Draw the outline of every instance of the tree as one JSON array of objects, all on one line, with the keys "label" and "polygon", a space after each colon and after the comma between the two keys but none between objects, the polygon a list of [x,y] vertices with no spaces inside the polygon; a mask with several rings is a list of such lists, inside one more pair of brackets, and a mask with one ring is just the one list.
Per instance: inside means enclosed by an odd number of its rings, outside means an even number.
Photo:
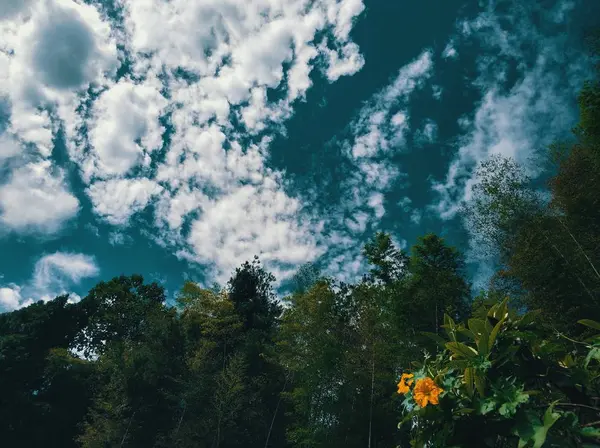
[{"label": "tree", "polygon": [[161,311],[165,300],[164,289],[156,283],[144,284],[143,277],[138,275],[116,277],[107,282],[101,282],[91,289],[81,304],[88,318],[87,324],[76,340],[77,348],[87,355],[99,355],[110,346],[110,341],[134,341],[141,337],[148,328],[149,323],[146,317],[152,313]]},{"label": "tree", "polygon": [[405,310],[398,312],[400,316],[408,315],[413,320],[412,327],[415,332],[423,331],[436,332],[441,324],[444,312],[457,318],[464,316],[468,309],[468,301],[470,297],[470,287],[465,278],[465,263],[463,257],[456,248],[447,245],[443,239],[433,234],[429,234],[419,238],[418,243],[411,248],[411,255],[409,267],[409,275],[405,285],[406,297],[397,305]]},{"label": "tree", "polygon": [[163,305],[164,290],[156,284],[144,285],[141,276],[116,278],[93,288],[83,302],[85,309],[92,312],[89,322],[84,331],[85,351],[97,354],[97,379],[96,392],[86,420],[84,432],[78,440],[83,447],[112,446],[155,446],[166,441],[173,427],[177,407],[178,383],[174,380],[181,374],[183,347],[176,311]]},{"label": "tree", "polygon": [[60,296],[46,303],[38,302],[23,309],[0,315],[0,420],[0,436],[6,446],[75,446],[74,439],[79,433],[78,425],[81,421],[90,402],[92,367],[89,362],[74,357],[69,351],[76,335],[86,324],[86,316],[79,304],[69,304],[67,296]]},{"label": "tree", "polygon": [[395,247],[393,243],[390,235],[383,232],[378,232],[373,239],[364,246],[363,254],[372,266],[370,273],[372,279],[387,283],[401,279],[406,274],[408,262],[408,257],[402,250]]}]

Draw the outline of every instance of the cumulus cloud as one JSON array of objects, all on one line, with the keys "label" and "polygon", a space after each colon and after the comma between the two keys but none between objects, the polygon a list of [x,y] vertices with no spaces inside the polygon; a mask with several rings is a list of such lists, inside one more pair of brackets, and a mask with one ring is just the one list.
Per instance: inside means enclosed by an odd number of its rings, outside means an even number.
[{"label": "cumulus cloud", "polygon": [[63,252],[59,251],[42,257],[37,261],[34,267],[31,279],[23,287],[15,284],[0,285],[0,311],[10,311],[27,306],[39,300],[48,301],[60,295],[69,294],[71,303],[81,300],[80,296],[69,291],[69,289],[79,284],[82,279],[96,277],[99,273],[99,269],[93,257],[84,254]]},{"label": "cumulus cloud", "polygon": [[126,224],[131,216],[135,213],[144,209],[148,204],[153,196],[157,195],[162,191],[162,187],[155,182],[145,178],[138,179],[113,179],[106,181],[100,181],[93,184],[89,187],[88,192],[93,202],[95,212],[112,224],[117,225],[121,225]]},{"label": "cumulus cloud", "polygon": [[[222,280],[240,260],[259,254],[282,279],[289,274],[290,265],[312,260],[323,252],[318,235],[320,222],[303,206],[301,198],[288,194],[281,173],[268,169],[264,164],[274,134],[282,131],[284,122],[292,115],[294,102],[302,99],[312,84],[311,75],[317,67],[330,82],[359,70],[365,62],[349,36],[354,20],[365,9],[362,0],[321,0],[307,4],[304,0],[254,0],[243,4],[234,0],[189,2],[182,0],[170,1],[137,0],[124,2],[122,43],[130,54],[135,80],[120,81],[101,94],[90,108],[89,128],[75,126],[71,137],[73,152],[88,179],[93,179],[87,191],[96,213],[113,225],[125,225],[134,214],[152,203],[159,232],[152,232],[159,242],[172,248],[178,256],[210,267],[216,279]],[[170,132],[170,143],[159,158],[156,149],[161,148],[163,132]],[[267,95],[269,88],[281,92],[275,102]],[[169,129],[163,129],[158,122],[168,114]]]},{"label": "cumulus cloud", "polygon": [[0,185],[0,222],[5,229],[19,231],[33,231],[51,234],[59,230],[64,222],[75,216],[79,209],[79,200],[68,190],[61,172],[57,170],[53,172],[50,161],[44,161],[36,163],[30,163],[15,170],[11,175],[7,183]]},{"label": "cumulus cloud", "polygon": [[3,0],[0,4],[0,21],[3,20],[10,19],[17,15],[22,14],[28,11],[33,0]]},{"label": "cumulus cloud", "polygon": [[27,306],[34,302],[30,299],[24,299],[21,295],[21,289],[18,285],[12,284],[8,285],[0,288],[0,311],[6,312],[15,310],[22,307]]},{"label": "cumulus cloud", "polygon": [[89,161],[86,167],[90,171],[86,172],[88,178],[93,173],[100,177],[112,175],[123,175],[139,162],[149,162],[148,154],[162,146],[162,134],[165,130],[160,125],[158,120],[167,102],[156,88],[150,85],[136,84],[127,79],[118,83],[100,95],[94,104],[92,112],[93,118],[88,121],[90,143],[94,151],[95,158]]},{"label": "cumulus cloud", "polygon": [[443,51],[441,56],[445,59],[454,59],[458,57],[458,52],[453,41],[450,41],[446,46]]},{"label": "cumulus cloud", "polygon": [[79,209],[79,202],[69,190],[62,170],[56,166],[51,157],[60,120],[68,121],[73,119],[78,103],[78,94],[86,89],[90,83],[102,83],[106,74],[114,73],[117,66],[117,52],[110,28],[102,19],[94,6],[67,0],[41,0],[34,2],[1,2],[0,15],[0,163],[3,167],[4,181],[0,187],[0,222],[3,229],[51,234],[59,230],[65,222],[75,216]]},{"label": "cumulus cloud", "polygon": [[[0,26],[0,67],[0,96],[6,96],[10,105],[10,139],[0,142],[0,151],[14,157],[13,141],[30,149],[1,191],[17,195],[17,189],[8,187],[32,174],[34,166],[42,166],[47,175],[32,195],[42,196],[43,190],[61,194],[61,204],[47,221],[53,230],[75,213],[79,203],[68,191],[61,173],[50,162],[57,130],[63,128],[69,156],[78,166],[95,214],[114,227],[126,226],[135,214],[150,207],[154,214],[146,233],[182,257],[211,267],[219,280],[244,258],[261,255],[282,278],[290,274],[291,265],[313,260],[325,250],[319,235],[323,224],[297,196],[291,194],[281,172],[268,169],[265,162],[273,136],[284,131],[284,124],[313,83],[311,76],[323,76],[328,83],[357,72],[365,64],[359,48],[351,39],[351,29],[365,7],[362,0],[254,0],[248,1],[120,0],[121,14],[111,18],[101,16],[96,6],[70,0],[41,0],[31,4],[27,15],[14,11]],[[365,165],[366,177],[380,183],[390,182],[398,175],[392,168]],[[4,219],[17,220],[15,201],[4,199]],[[32,214],[28,220],[38,224],[50,209],[45,203],[38,214]],[[129,73],[116,78],[119,61],[126,61]],[[381,214],[381,202],[372,202],[374,213]]]}]

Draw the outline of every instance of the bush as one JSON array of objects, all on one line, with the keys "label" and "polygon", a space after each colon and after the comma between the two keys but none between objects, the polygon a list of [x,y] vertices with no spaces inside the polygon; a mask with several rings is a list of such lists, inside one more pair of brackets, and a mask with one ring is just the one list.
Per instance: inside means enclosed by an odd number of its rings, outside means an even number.
[{"label": "bush", "polygon": [[[406,395],[403,403],[404,415],[398,427],[407,426],[410,431],[412,447],[583,447],[600,447],[600,410],[597,406],[600,350],[600,334],[581,341],[576,341],[540,325],[536,319],[538,311],[520,314],[508,306],[508,299],[487,308],[487,313],[477,312],[478,318],[470,318],[466,325],[455,323],[451,317],[445,316],[443,328],[447,338],[434,334],[426,334],[438,343],[441,349],[434,357],[426,354],[422,363],[413,363],[415,371],[404,372],[398,386],[398,393]],[[600,324],[592,321],[579,321],[584,325],[600,331]]]}]

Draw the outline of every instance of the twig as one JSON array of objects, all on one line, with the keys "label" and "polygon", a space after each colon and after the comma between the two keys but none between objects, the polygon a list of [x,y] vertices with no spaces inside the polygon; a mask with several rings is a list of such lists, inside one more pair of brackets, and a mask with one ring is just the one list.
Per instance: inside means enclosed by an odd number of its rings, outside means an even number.
[{"label": "twig", "polygon": [[553,406],[572,407],[578,407],[593,410],[599,413],[600,413],[600,408],[582,404],[570,403],[557,403]]},{"label": "twig", "polygon": [[125,441],[129,431],[132,421],[132,420],[135,415],[135,413],[138,411],[134,411],[129,420],[129,422],[125,433],[121,441],[120,446],[122,448]]}]

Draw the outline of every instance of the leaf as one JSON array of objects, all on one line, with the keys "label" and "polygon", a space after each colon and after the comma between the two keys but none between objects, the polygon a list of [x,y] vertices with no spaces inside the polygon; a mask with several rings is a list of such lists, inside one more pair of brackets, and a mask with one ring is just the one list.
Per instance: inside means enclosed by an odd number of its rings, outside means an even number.
[{"label": "leaf", "polygon": [[541,312],[541,310],[534,310],[529,312],[522,316],[518,323],[519,327],[523,326],[524,327],[534,322]]},{"label": "leaf", "polygon": [[430,332],[421,332],[423,335],[431,339],[441,346],[441,347],[445,347],[445,345],[447,341],[443,338],[437,334]]},{"label": "leaf", "polygon": [[593,347],[589,352],[585,359],[584,366],[586,368],[587,368],[592,359],[599,361],[600,361],[600,348],[598,347]]},{"label": "leaf", "polygon": [[503,318],[507,317],[508,307],[508,297],[507,297],[500,303],[495,305],[491,308],[490,309],[487,315],[489,317],[493,318],[497,320],[501,320]]},{"label": "leaf", "polygon": [[518,389],[515,389],[512,394],[509,401],[504,403],[499,407],[498,411],[500,415],[507,418],[511,417],[515,414],[517,409],[520,404],[526,403],[529,399],[529,395]]},{"label": "leaf", "polygon": [[600,323],[597,322],[593,320],[587,319],[581,319],[583,320],[579,320],[578,323],[597,330],[600,330]]},{"label": "leaf", "polygon": [[472,367],[467,367],[464,372],[464,381],[465,387],[469,396],[472,397],[474,393],[474,368]]},{"label": "leaf", "polygon": [[469,319],[468,322],[468,328],[477,336],[475,337],[480,337],[482,334],[486,332],[485,323],[483,320],[479,319]]},{"label": "leaf", "polygon": [[459,327],[458,332],[466,336],[474,342],[476,341],[476,337],[474,333],[473,335],[473,332],[465,328],[460,328]]},{"label": "leaf", "polygon": [[587,427],[580,429],[580,434],[584,437],[589,438],[593,438],[600,439],[600,428]]},{"label": "leaf", "polygon": [[470,331],[475,335],[477,344],[478,350],[480,354],[485,356],[489,351],[488,346],[489,332],[484,321],[479,319],[469,319],[468,324]]},{"label": "leaf", "polygon": [[454,415],[459,415],[470,414],[474,412],[476,410],[472,408],[461,408],[463,409],[459,409],[453,412]]},{"label": "leaf", "polygon": [[560,414],[553,412],[554,405],[551,405],[546,411],[543,418],[543,425],[536,427],[534,435],[532,439],[534,443],[532,448],[541,448],[546,440],[547,434],[549,430],[556,421],[560,418]]},{"label": "leaf", "polygon": [[478,353],[474,348],[470,347],[465,344],[458,342],[449,342],[444,345],[448,349],[458,356],[461,356],[467,358],[474,358]]},{"label": "leaf", "polygon": [[474,373],[474,378],[475,386],[480,396],[483,397],[485,396],[485,388],[486,386],[485,381],[485,377],[480,373],[475,370]]},{"label": "leaf", "polygon": [[452,329],[456,327],[456,323],[455,322],[449,315],[445,313],[444,316],[444,325],[445,325]]},{"label": "leaf", "polygon": [[488,351],[491,351],[501,328],[505,320],[504,318],[497,322],[497,323],[492,330],[490,335],[488,339]]}]

